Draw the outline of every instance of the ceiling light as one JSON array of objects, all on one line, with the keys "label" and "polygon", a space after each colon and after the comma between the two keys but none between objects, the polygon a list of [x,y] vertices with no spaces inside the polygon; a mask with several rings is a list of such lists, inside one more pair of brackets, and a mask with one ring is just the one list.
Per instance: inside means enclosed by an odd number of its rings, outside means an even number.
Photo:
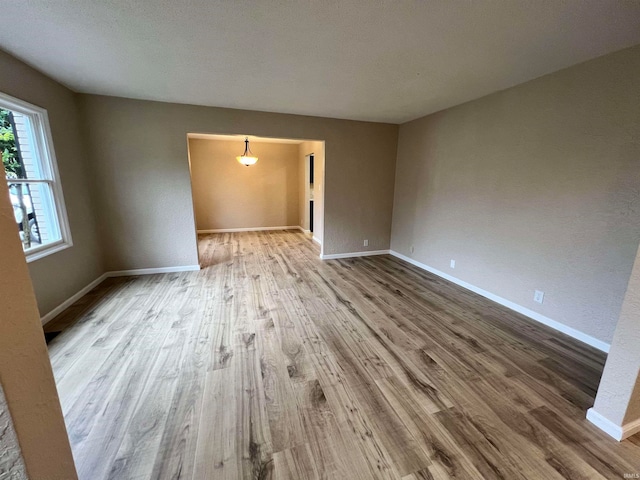
[{"label": "ceiling light", "polygon": [[249,147],[249,141],[247,136],[245,139],[245,148],[244,153],[240,156],[235,157],[238,161],[238,162],[246,166],[254,165],[259,159],[253,155]]}]

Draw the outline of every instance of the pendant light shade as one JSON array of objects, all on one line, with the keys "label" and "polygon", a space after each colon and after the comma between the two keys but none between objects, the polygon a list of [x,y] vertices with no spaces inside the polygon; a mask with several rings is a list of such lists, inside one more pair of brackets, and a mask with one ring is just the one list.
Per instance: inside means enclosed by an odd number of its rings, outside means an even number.
[{"label": "pendant light shade", "polygon": [[249,147],[249,141],[247,136],[245,139],[245,148],[244,153],[240,156],[235,157],[238,161],[238,162],[246,166],[254,165],[258,160],[258,158],[254,156]]}]

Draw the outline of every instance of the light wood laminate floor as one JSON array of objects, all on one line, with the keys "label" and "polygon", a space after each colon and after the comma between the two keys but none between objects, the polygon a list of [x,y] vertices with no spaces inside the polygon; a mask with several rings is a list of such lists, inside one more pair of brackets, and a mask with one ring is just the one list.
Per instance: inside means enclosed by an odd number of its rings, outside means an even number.
[{"label": "light wood laminate floor", "polygon": [[618,444],[585,420],[586,409],[592,405],[605,357],[601,353],[389,255],[320,262],[316,245],[302,233],[288,231],[205,235],[199,238],[202,271],[109,279],[46,326],[47,331],[64,330],[50,345],[50,354],[79,475],[82,480],[123,479],[404,479],[618,479],[626,473],[640,473],[640,441],[637,436]]}]

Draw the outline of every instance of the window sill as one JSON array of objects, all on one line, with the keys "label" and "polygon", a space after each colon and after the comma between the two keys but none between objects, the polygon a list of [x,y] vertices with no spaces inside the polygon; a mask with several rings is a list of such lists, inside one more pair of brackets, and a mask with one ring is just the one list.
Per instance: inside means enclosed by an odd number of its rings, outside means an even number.
[{"label": "window sill", "polygon": [[49,244],[40,246],[29,250],[25,252],[25,255],[27,263],[30,263],[66,249],[72,246],[72,242],[66,242],[62,240]]}]

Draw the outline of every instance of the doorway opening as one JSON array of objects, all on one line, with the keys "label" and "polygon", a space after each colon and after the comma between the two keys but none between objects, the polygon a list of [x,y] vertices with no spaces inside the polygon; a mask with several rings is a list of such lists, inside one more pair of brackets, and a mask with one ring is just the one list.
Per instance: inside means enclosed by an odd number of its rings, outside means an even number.
[{"label": "doorway opening", "polygon": [[[275,235],[277,231],[290,231],[309,241],[317,250],[322,248],[324,220],[324,141],[287,138],[275,138],[240,134],[234,135],[189,133],[187,137],[195,225],[199,260],[201,269],[224,260],[212,254],[212,243],[240,238],[240,232],[251,232],[255,242],[266,235]],[[252,154],[259,159],[252,165],[245,165],[236,159],[244,153],[247,139]],[[242,238],[252,237],[246,234]]]}]

